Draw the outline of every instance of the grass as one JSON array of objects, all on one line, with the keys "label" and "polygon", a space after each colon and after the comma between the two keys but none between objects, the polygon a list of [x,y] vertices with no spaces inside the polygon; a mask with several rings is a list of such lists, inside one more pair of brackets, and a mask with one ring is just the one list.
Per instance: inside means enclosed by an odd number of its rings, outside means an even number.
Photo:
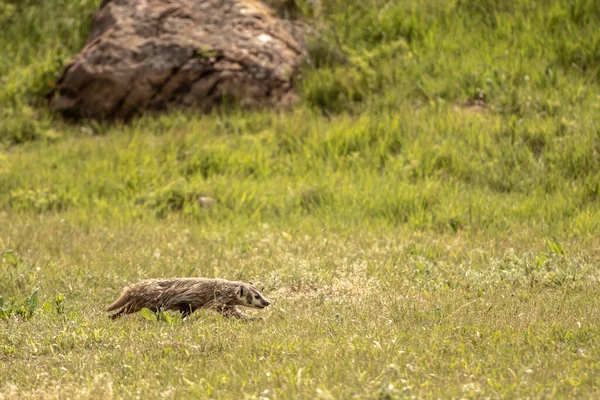
[{"label": "grass", "polygon": [[[297,85],[302,101],[292,112],[224,110],[202,117],[187,111],[141,116],[127,125],[94,121],[67,122],[47,111],[43,97],[66,61],[82,47],[97,1],[0,1],[0,117],[0,394],[0,398],[405,398],[547,398],[594,398],[600,393],[598,304],[600,209],[600,105],[599,10],[594,1],[323,1],[319,11],[299,1],[294,12],[304,11],[321,36],[311,46],[311,57]],[[163,276],[204,276],[257,281],[274,305],[253,314],[251,322],[230,321],[205,310],[184,321],[174,313],[167,320],[150,320],[138,315],[111,322],[103,311],[129,281]],[[213,198],[208,208],[199,198]]]}]

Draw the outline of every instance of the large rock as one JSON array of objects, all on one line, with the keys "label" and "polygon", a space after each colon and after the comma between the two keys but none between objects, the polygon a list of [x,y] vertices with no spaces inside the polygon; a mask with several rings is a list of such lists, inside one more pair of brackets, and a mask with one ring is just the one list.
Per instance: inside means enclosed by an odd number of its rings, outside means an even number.
[{"label": "large rock", "polygon": [[94,18],[86,46],[65,68],[51,96],[50,105],[52,109],[62,112],[65,116],[126,119],[142,110],[161,110],[171,105],[189,107],[205,112],[231,99],[244,107],[279,106],[293,102],[292,82],[299,66],[306,54],[301,29],[294,23],[277,18],[269,7],[257,0],[104,0]]}]

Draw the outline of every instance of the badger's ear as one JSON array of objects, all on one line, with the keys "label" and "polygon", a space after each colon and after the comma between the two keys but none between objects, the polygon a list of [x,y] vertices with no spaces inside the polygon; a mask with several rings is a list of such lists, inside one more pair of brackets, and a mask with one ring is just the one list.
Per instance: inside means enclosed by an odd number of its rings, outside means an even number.
[{"label": "badger's ear", "polygon": [[238,289],[238,293],[237,291],[239,297],[242,298],[245,296],[245,290],[243,285],[240,285]]}]

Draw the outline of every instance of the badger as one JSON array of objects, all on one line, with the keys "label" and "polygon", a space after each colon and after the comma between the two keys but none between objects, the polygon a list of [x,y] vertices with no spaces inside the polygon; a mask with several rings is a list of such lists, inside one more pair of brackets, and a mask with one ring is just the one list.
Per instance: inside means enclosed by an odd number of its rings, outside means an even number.
[{"label": "badger", "polygon": [[113,320],[123,315],[134,313],[146,308],[156,312],[160,310],[175,310],[181,312],[184,319],[196,310],[202,308],[210,308],[227,317],[245,318],[244,314],[237,310],[235,306],[241,306],[262,309],[270,305],[269,301],[258,291],[252,282],[247,284],[243,282],[212,278],[172,278],[170,279],[147,279],[125,287],[119,298],[107,308],[106,312],[117,311],[109,317]]}]

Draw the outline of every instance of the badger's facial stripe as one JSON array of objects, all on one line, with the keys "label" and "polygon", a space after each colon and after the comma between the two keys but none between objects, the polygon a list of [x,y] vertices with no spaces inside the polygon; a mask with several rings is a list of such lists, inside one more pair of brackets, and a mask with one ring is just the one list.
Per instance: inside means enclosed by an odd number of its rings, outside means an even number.
[{"label": "badger's facial stripe", "polygon": [[261,309],[264,308],[270,304],[268,300],[266,300],[262,294],[255,288],[250,286],[245,286],[245,296],[241,297],[243,304],[248,307]]}]

